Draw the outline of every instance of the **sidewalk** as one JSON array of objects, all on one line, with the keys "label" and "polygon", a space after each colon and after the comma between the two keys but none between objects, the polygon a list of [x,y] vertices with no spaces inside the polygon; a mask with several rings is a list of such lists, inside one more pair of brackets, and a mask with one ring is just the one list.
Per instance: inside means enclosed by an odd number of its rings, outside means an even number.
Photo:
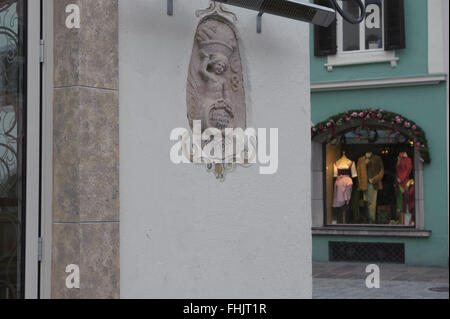
[{"label": "sidewalk", "polygon": [[313,263],[313,298],[316,299],[449,299],[449,294],[448,290],[449,284],[449,272],[448,268],[429,267],[413,267],[401,265],[393,265],[379,264],[380,270],[380,289],[368,289],[365,284],[365,280],[368,275],[365,271],[367,264],[327,263]]}]

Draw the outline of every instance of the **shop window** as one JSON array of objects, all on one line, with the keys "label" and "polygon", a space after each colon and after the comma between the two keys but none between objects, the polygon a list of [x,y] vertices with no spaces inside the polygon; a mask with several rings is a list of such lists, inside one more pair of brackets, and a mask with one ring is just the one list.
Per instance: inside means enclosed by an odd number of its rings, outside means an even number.
[{"label": "shop window", "polygon": [[414,144],[409,144],[405,138],[392,139],[389,131],[383,130],[358,130],[349,132],[324,145],[325,149],[324,163],[325,171],[325,219],[326,225],[386,225],[415,227],[415,188],[414,165]]},{"label": "shop window", "polygon": [[414,122],[398,114],[379,109],[372,108],[363,110],[353,110],[333,116],[311,127],[312,141],[312,222],[314,229],[330,226],[361,226],[366,228],[372,226],[392,228],[409,228],[416,230],[424,230],[423,165],[429,163],[431,159],[425,132]]}]

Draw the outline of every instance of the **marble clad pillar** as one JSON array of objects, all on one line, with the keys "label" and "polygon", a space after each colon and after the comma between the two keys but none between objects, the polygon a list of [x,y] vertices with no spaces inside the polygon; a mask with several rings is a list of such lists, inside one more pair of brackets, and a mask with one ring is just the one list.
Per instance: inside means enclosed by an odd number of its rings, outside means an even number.
[{"label": "marble clad pillar", "polygon": [[[53,213],[52,286],[52,298],[120,298],[119,219],[119,162],[118,55],[118,0],[56,0],[54,4],[54,96]],[[79,5],[81,22],[79,29],[67,29],[66,24],[66,7],[69,3]],[[67,289],[65,282],[68,275],[65,271],[68,264],[77,264],[80,269],[80,289]]]}]

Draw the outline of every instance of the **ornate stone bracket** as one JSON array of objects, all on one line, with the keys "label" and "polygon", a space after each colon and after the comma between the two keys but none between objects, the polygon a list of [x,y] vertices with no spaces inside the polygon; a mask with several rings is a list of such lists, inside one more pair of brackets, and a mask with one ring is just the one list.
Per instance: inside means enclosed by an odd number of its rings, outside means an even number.
[{"label": "ornate stone bracket", "polygon": [[[222,4],[218,4],[214,1],[211,1],[209,7],[205,9],[199,10],[196,11],[196,16],[199,17],[206,15],[215,13],[223,16],[230,15],[235,23],[238,21],[237,15],[232,12],[225,9]],[[259,12],[256,17],[256,29],[258,34],[262,32],[262,20],[263,12]],[[167,0],[167,15],[173,16],[174,12],[174,7],[173,0]]]},{"label": "ornate stone bracket", "polygon": [[218,14],[222,16],[226,16],[228,15],[232,17],[234,23],[235,21],[235,24],[238,20],[237,16],[233,12],[226,10],[223,6],[223,4],[218,4],[214,1],[211,1],[209,7],[205,9],[201,10],[197,10],[195,14],[199,18],[206,15],[213,14]]},{"label": "ornate stone bracket", "polygon": [[[210,5],[207,9],[199,10],[196,11],[196,17],[200,17],[204,15],[215,13],[222,15],[231,15],[233,19],[234,22],[237,22],[237,16],[232,12],[225,9],[222,4],[218,4],[214,1],[210,1]],[[173,16],[174,12],[174,7],[173,0],[167,0],[167,15],[172,16]]]}]

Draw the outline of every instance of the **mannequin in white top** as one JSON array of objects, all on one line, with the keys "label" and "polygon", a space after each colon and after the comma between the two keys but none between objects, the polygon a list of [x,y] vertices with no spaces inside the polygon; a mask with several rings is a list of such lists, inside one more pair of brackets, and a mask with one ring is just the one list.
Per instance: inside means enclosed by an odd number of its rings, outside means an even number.
[{"label": "mannequin in white top", "polygon": [[357,171],[355,163],[346,156],[346,152],[344,151],[343,150],[341,158],[337,160],[334,164],[334,172],[333,176],[336,178],[339,174],[338,175],[339,170],[351,169],[351,177],[356,179],[357,175]]},{"label": "mannequin in white top", "polygon": [[333,206],[337,214],[336,218],[332,218],[336,221],[333,223],[345,222],[345,220],[348,220],[349,209],[349,205],[351,197],[353,186],[353,182],[352,178],[357,178],[357,172],[355,163],[347,157],[345,151],[344,151],[341,158],[336,161],[334,165],[334,177],[336,178],[334,186],[333,202]]}]

